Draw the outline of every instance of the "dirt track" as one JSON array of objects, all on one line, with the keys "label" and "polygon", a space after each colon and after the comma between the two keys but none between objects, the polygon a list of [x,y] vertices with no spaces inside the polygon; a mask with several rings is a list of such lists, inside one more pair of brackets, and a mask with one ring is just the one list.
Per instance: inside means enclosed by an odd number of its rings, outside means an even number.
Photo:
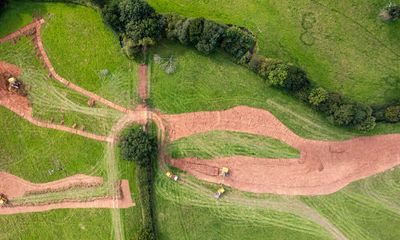
[{"label": "dirt track", "polygon": [[[27,194],[49,192],[63,191],[66,189],[73,187],[88,187],[99,186],[103,184],[103,179],[100,177],[95,177],[83,175],[82,174],[76,175],[52,182],[40,184],[35,184],[22,179],[16,176],[4,172],[0,172],[0,177],[2,180],[0,183],[0,192],[6,194],[11,201],[15,198],[21,197]],[[5,214],[12,214],[26,212],[34,212],[47,211],[52,209],[63,208],[126,208],[134,206],[129,188],[129,184],[127,180],[122,180],[120,187],[121,189],[121,197],[117,199],[117,203],[115,203],[115,199],[111,197],[103,197],[85,201],[71,201],[71,200],[54,203],[46,203],[42,205],[32,205],[8,207],[4,207],[0,208],[0,215]]]},{"label": "dirt track", "polygon": [[270,113],[264,110],[241,106],[225,111],[203,112],[174,115],[162,115],[169,127],[168,131],[171,141],[197,133],[215,130],[225,130],[247,132],[272,137],[283,141],[301,151],[301,159],[266,159],[237,156],[211,160],[187,159],[170,160],[171,164],[188,172],[201,179],[218,183],[222,182],[222,178],[205,174],[206,170],[199,170],[198,164],[217,167],[228,166],[232,171],[231,175],[224,180],[224,184],[246,191],[257,192],[266,192],[290,195],[315,195],[328,194],[339,190],[351,182],[385,171],[400,164],[400,135],[398,134],[369,137],[362,137],[344,141],[320,141],[303,139],[292,132]]}]

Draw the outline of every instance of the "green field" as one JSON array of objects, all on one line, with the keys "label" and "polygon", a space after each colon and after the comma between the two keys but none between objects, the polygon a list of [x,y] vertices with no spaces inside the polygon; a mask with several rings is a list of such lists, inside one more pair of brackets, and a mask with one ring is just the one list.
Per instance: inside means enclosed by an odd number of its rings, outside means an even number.
[{"label": "green field", "polygon": [[171,157],[175,158],[194,157],[206,159],[211,159],[220,157],[235,156],[249,156],[261,158],[299,158],[300,156],[299,151],[278,140],[266,137],[256,135],[237,132],[221,131],[213,131],[209,132],[197,134],[172,142],[168,147],[169,152]]},{"label": "green field", "polygon": [[[42,29],[42,36],[45,49],[56,71],[64,78],[90,91],[92,91],[112,101],[127,107],[134,108],[137,100],[137,64],[127,59],[122,53],[119,46],[118,39],[108,27],[104,25],[99,12],[93,9],[79,5],[58,3],[48,3],[17,1],[12,1],[7,10],[0,17],[0,21],[5,27],[0,29],[0,36],[3,36],[31,22],[33,14],[44,16],[46,23]],[[108,70],[109,74],[104,76],[100,74],[102,70]]]},{"label": "green field", "polygon": [[2,234],[2,239],[25,239],[29,240],[42,239],[87,239],[87,240],[91,239],[95,240],[100,239],[112,239],[112,230],[110,210],[108,209],[76,209],[72,210],[68,209],[59,210],[41,213],[33,213],[4,216],[0,216],[0,227]]},{"label": "green field", "polygon": [[226,23],[230,23],[247,27],[257,35],[259,52],[266,56],[282,59],[292,62],[305,69],[313,81],[329,90],[342,92],[346,97],[366,103],[384,103],[397,98],[400,90],[400,41],[399,22],[386,24],[378,18],[379,11],[386,5],[387,1],[377,0],[359,1],[351,1],[291,0],[287,1],[273,0],[260,1],[256,0],[203,0],[199,1],[183,0],[149,0],[148,2],[160,12],[175,12],[186,16],[197,17],[203,17]]},{"label": "green field", "polygon": [[[0,165],[0,169],[11,173],[33,182],[47,182],[63,178],[80,173],[98,176],[105,176],[104,158],[103,153],[104,144],[93,140],[89,140],[85,138],[68,133],[59,131],[46,129],[35,126],[24,120],[19,116],[0,106],[0,126],[1,132]],[[64,167],[64,171],[56,171],[53,175],[49,175],[48,170],[57,168],[60,165]],[[85,151],[79,150],[85,145]]]},{"label": "green field", "polygon": [[[156,63],[152,62],[151,79],[151,101],[154,107],[164,112],[173,113],[226,109],[239,105],[245,105],[265,109],[269,111],[287,126],[300,136],[313,139],[345,139],[361,134],[353,130],[336,127],[323,116],[296,99],[276,89],[267,86],[263,80],[250,71],[233,63],[223,54],[215,54],[211,57],[202,55],[193,49],[175,44],[163,42],[152,52],[163,57],[174,56],[177,64],[177,71],[169,76]],[[400,132],[400,124],[379,124],[376,128],[367,134],[379,134]]]}]

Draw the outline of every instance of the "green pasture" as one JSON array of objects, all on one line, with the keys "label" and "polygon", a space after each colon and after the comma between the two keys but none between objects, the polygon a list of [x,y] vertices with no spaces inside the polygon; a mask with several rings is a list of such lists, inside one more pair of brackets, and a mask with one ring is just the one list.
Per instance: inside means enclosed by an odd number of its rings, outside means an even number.
[{"label": "green pasture", "polygon": [[175,158],[196,157],[204,159],[211,159],[220,157],[237,156],[248,156],[262,158],[299,158],[299,151],[278,140],[262,136],[238,132],[222,131],[213,131],[209,132],[197,134],[172,142],[168,147],[169,152],[171,157]]},{"label": "green pasture", "polygon": [[[46,20],[46,24],[42,28],[42,36],[45,49],[56,71],[64,78],[90,91],[92,91],[109,100],[124,106],[132,108],[135,106],[137,99],[137,64],[127,59],[120,50],[118,39],[114,33],[102,21],[101,15],[99,11],[91,8],[73,4],[20,1],[11,1],[8,8],[0,17],[0,21],[5,28],[1,27],[0,36],[3,36],[16,30],[32,21],[32,15],[40,15]],[[109,73],[102,75],[102,71]]]},{"label": "green pasture", "polygon": [[378,16],[379,12],[389,1],[371,0],[366,1],[356,0],[331,1],[313,0],[291,0],[287,1],[273,0],[260,1],[256,0],[201,0],[197,1],[187,0],[149,0],[148,2],[160,12],[173,12],[192,17],[203,17],[225,23],[229,23],[247,27],[257,36],[259,52],[268,57],[283,59],[294,63],[306,70],[313,82],[330,90],[343,93],[347,98],[357,100],[368,104],[383,103],[396,99],[400,90],[400,41],[400,22],[394,23],[384,23]]},{"label": "green pasture", "polygon": [[[103,153],[104,144],[96,141],[87,139],[83,137],[60,131],[41,128],[33,125],[7,109],[0,107],[0,127],[1,131],[0,144],[0,169],[33,182],[47,182],[56,180],[80,173],[97,176],[105,176],[104,158]],[[50,168],[55,170],[53,174],[49,174]],[[58,170],[61,166],[64,170]]]},{"label": "green pasture", "polygon": [[112,230],[110,210],[108,209],[60,209],[47,212],[19,214],[15,215],[6,215],[0,216],[0,229],[2,233],[1,238],[4,239],[25,239],[29,240],[42,239],[69,239],[67,240],[80,239],[94,240],[101,239],[112,239]]}]

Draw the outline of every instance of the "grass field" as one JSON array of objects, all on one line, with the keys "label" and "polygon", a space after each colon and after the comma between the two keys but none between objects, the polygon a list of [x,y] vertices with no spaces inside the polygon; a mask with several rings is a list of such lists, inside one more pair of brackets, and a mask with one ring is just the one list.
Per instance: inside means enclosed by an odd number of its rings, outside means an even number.
[{"label": "grass field", "polygon": [[[68,133],[52,130],[37,127],[24,120],[17,115],[0,106],[0,127],[2,135],[0,139],[1,144],[0,153],[0,169],[11,173],[33,182],[46,182],[59,179],[79,173],[100,176],[104,176],[105,172],[104,168],[103,153],[104,144]],[[57,168],[59,166],[64,166],[64,171],[56,171],[53,175],[49,175],[48,170]],[[81,150],[84,145],[84,151]]]},{"label": "grass field", "polygon": [[[151,98],[153,106],[165,112],[174,113],[225,109],[239,105],[244,105],[266,109],[276,116],[287,126],[301,136],[314,139],[345,139],[361,134],[352,130],[336,127],[315,111],[298,100],[278,90],[267,86],[261,79],[248,70],[233,63],[223,54],[216,54],[211,57],[201,55],[191,48],[165,42],[152,51],[164,57],[174,55],[177,63],[177,69],[174,74],[168,75],[156,64],[152,62],[151,77]],[[377,128],[367,134],[379,134],[400,132],[400,124],[378,124]]]},{"label": "grass field", "polygon": [[287,1],[271,0],[264,1],[254,0],[202,0],[198,1],[184,0],[149,0],[148,2],[160,12],[175,12],[186,16],[197,17],[203,17],[226,23],[231,23],[247,27],[254,32],[257,36],[260,53],[266,56],[283,59],[294,63],[305,69],[314,82],[331,90],[342,92],[346,97],[366,103],[383,103],[397,98],[400,90],[400,44],[398,40],[400,36],[400,22],[394,23],[385,23],[378,18],[379,11],[388,3],[382,0],[354,1],[347,0],[341,1],[302,0],[298,1],[291,0]]},{"label": "grass field", "polygon": [[25,239],[29,240],[40,239],[91,239],[95,240],[100,239],[111,239],[112,237],[111,218],[109,209],[62,209],[48,212],[23,214],[4,216],[0,216],[0,227],[2,234],[1,239]]},{"label": "grass field", "polygon": [[168,147],[170,155],[174,158],[195,157],[205,159],[211,159],[220,157],[235,156],[249,156],[261,158],[299,158],[300,154],[299,151],[278,140],[262,136],[237,132],[221,131],[213,131],[209,132],[198,134],[172,142]]},{"label": "grass field", "polygon": [[[56,70],[62,77],[88,90],[96,93],[112,101],[131,108],[135,106],[137,99],[137,84],[138,80],[136,63],[128,60],[121,52],[117,38],[109,28],[103,23],[99,12],[91,8],[72,4],[54,3],[48,3],[17,1],[12,1],[8,8],[0,17],[0,21],[5,27],[0,29],[0,36],[3,36],[31,22],[32,18],[32,14],[40,15],[44,17],[47,22],[42,29],[42,35],[43,41],[46,51]],[[102,70],[108,70],[109,74],[104,76],[101,73]]]}]

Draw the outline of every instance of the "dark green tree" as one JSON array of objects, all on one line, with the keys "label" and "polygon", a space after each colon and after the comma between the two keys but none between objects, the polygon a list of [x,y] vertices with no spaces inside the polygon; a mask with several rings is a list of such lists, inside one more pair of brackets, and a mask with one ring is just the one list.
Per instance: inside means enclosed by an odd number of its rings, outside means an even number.
[{"label": "dark green tree", "polygon": [[237,27],[233,26],[228,28],[225,32],[224,38],[222,44],[221,44],[223,49],[233,57],[236,61],[240,61],[244,55],[245,56],[248,52],[252,53],[254,48],[256,44],[256,41],[253,35]]},{"label": "dark green tree", "polygon": [[317,87],[312,90],[308,97],[308,100],[311,105],[316,106],[320,105],[320,104],[328,99],[328,93],[325,89],[321,87]]},{"label": "dark green tree", "polygon": [[151,135],[147,133],[143,130],[141,126],[135,126],[128,129],[122,134],[121,139],[119,145],[121,151],[121,155],[124,160],[132,161],[140,165],[140,166],[144,166],[149,165],[152,161],[157,155],[157,142],[155,138]]},{"label": "dark green tree", "polygon": [[385,119],[389,122],[394,122],[392,123],[399,122],[400,120],[400,105],[395,105],[397,106],[392,106],[388,107],[385,111]]},{"label": "dark green tree", "polygon": [[8,0],[0,0],[0,11],[4,9],[6,6],[8,2]]},{"label": "dark green tree", "polygon": [[222,25],[219,24],[213,21],[208,20],[204,20],[203,29],[200,39],[196,45],[196,49],[201,52],[208,54],[214,51],[221,44],[221,40],[223,39],[226,28],[226,26]]}]

